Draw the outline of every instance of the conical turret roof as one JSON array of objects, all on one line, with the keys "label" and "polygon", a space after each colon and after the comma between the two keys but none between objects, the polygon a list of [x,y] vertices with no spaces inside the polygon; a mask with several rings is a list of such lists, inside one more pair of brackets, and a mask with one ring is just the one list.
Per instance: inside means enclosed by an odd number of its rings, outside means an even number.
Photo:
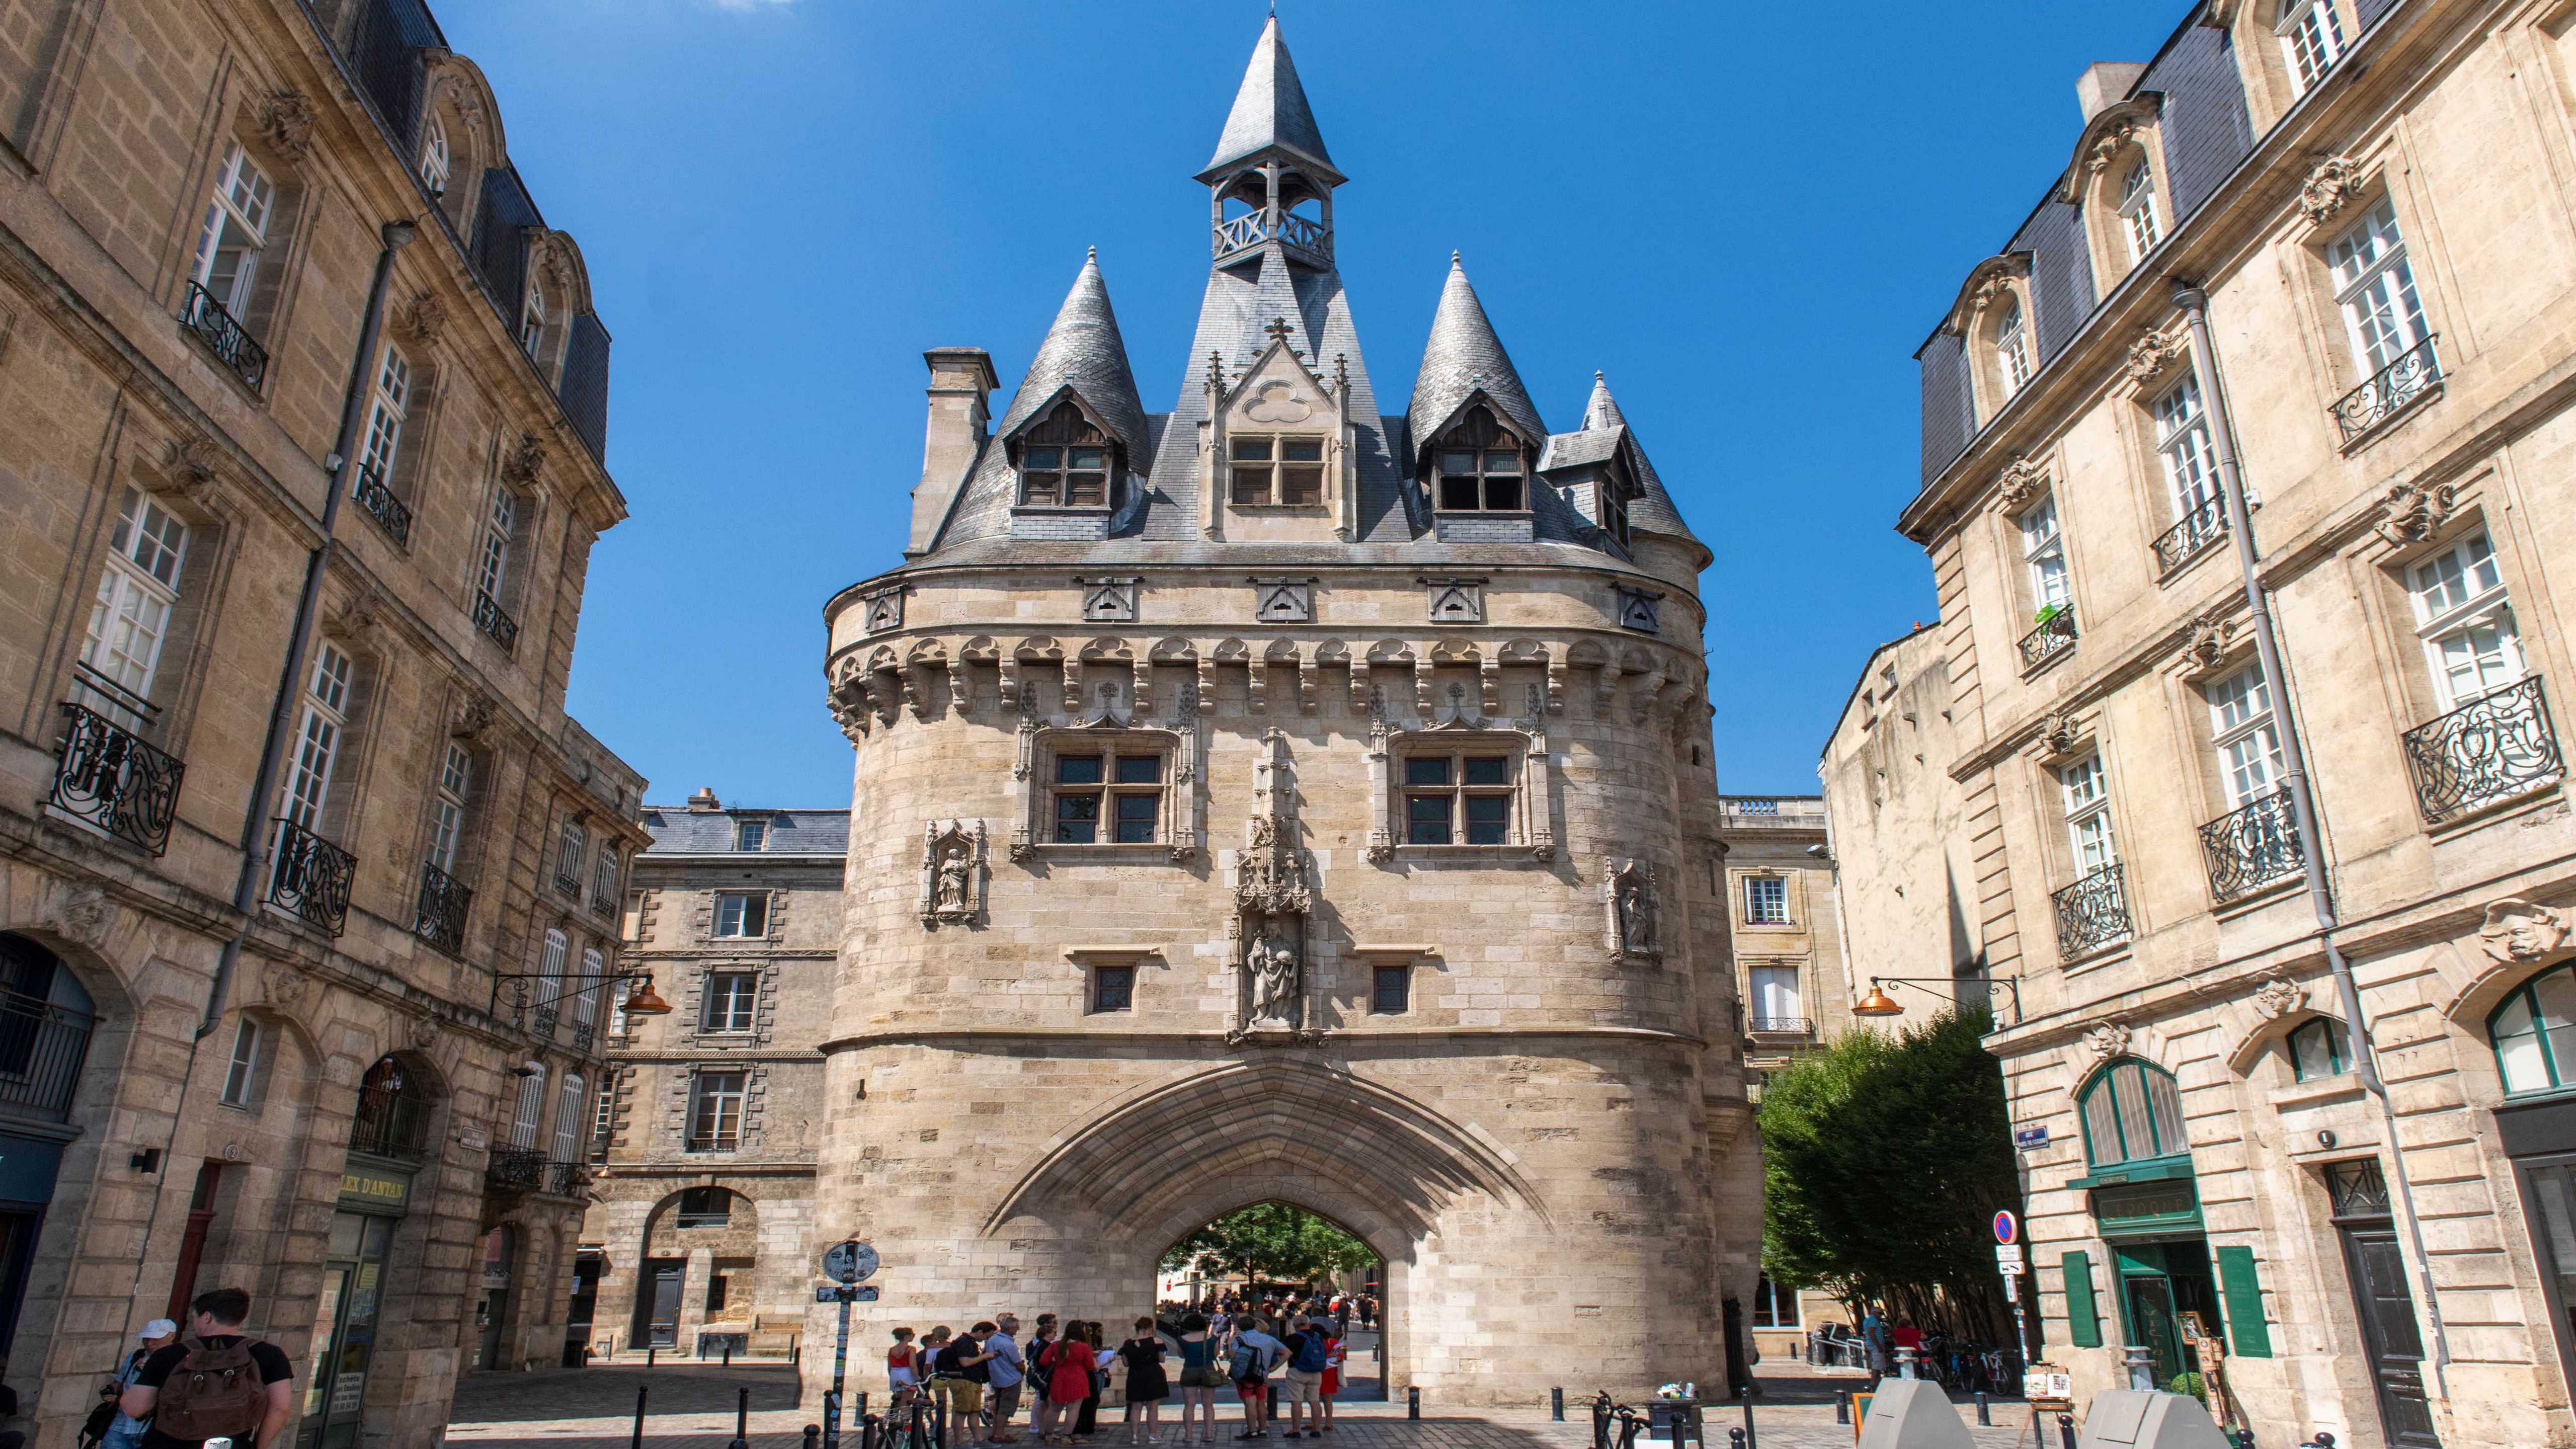
[{"label": "conical turret roof", "polygon": [[1605,429],[1625,426],[1625,419],[1609,390],[1603,372],[1596,370],[1594,386],[1587,403],[1583,424],[1585,431]]},{"label": "conical turret roof", "polygon": [[996,430],[1005,438],[1036,416],[1063,391],[1070,388],[1125,445],[1130,467],[1142,469],[1148,457],[1145,415],[1095,251],[1086,260]]},{"label": "conical turret roof", "polygon": [[1455,252],[1424,351],[1406,416],[1417,444],[1427,446],[1476,392],[1482,391],[1510,424],[1534,443],[1544,440],[1548,434]]},{"label": "conical turret roof", "polygon": [[1196,179],[1206,181],[1239,162],[1266,149],[1279,148],[1308,164],[1331,183],[1344,179],[1334,168],[1274,15],[1269,18],[1257,43],[1211,160]]}]

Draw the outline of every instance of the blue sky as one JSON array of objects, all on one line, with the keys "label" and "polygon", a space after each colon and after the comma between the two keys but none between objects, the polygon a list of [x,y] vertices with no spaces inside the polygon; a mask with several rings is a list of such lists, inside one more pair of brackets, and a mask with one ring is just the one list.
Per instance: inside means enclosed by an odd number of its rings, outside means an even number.
[{"label": "blue sky", "polygon": [[[840,587],[896,563],[920,462],[925,346],[978,344],[993,352],[1006,398],[1090,245],[1097,246],[1148,408],[1172,405],[1207,265],[1204,191],[1188,179],[1206,160],[1265,12],[1260,0],[880,3],[852,0],[432,0],[450,41],[492,78],[516,161],[551,223],[579,239],[616,352],[609,461],[633,512],[595,551],[569,703],[578,718],[650,777],[656,802],[711,784],[729,803],[830,806],[848,799],[850,752],[822,707],[823,602]],[[1972,264],[2000,246],[2067,159],[2079,122],[2072,83],[2089,61],[2149,58],[2181,18],[2183,3],[2070,5],[2061,0],[1849,0],[1838,6],[1285,0],[1281,20],[1335,161],[1352,178],[1337,198],[1338,255],[1374,380],[1389,412],[1405,394],[1454,247],[1550,424],[1570,426],[1599,367],[1717,562],[1705,577],[1719,780],[1729,793],[1813,791],[1816,755],[1868,650],[1935,612],[1925,560],[1890,528],[1919,475],[1914,353]]]}]

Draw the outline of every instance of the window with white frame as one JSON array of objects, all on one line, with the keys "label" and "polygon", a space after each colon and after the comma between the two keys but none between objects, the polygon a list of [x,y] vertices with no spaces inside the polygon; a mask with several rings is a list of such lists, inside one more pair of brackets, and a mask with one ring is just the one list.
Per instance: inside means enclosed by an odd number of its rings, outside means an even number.
[{"label": "window with white frame", "polygon": [[2117,863],[2105,773],[2098,753],[2090,754],[2059,768],[2057,772],[2072,854],[2078,876],[2087,876]]},{"label": "window with white frame", "polygon": [[1466,747],[1449,750],[1408,749],[1399,759],[1403,813],[1403,842],[1408,845],[1502,845],[1510,843],[1515,783],[1514,754],[1497,746]]},{"label": "window with white frame", "polygon": [[2266,680],[2256,663],[2210,685],[2205,692],[2210,712],[2213,746],[2231,810],[2272,793],[2284,771],[2282,748]]},{"label": "window with white frame", "polygon": [[237,142],[229,146],[217,170],[189,276],[218,305],[238,323],[248,313],[275,200],[275,190],[268,176]]},{"label": "window with white frame", "polygon": [[262,1052],[262,1033],[258,1021],[246,1015],[239,1021],[219,1099],[222,1104],[238,1107],[251,1107],[257,1083],[257,1072]]},{"label": "window with white frame", "polygon": [[2017,520],[2036,613],[2065,607],[2071,596],[2065,552],[2053,494],[2027,509]]},{"label": "window with white frame", "polygon": [[1230,502],[1240,506],[1312,506],[1322,502],[1324,439],[1317,437],[1236,434],[1229,438]]},{"label": "window with white frame", "polygon": [[2528,671],[2514,616],[2488,533],[2480,529],[2412,567],[2407,576],[2417,630],[2437,691],[2440,710],[2445,713],[2521,680]]},{"label": "window with white frame", "polygon": [[545,1097],[546,1071],[542,1064],[530,1064],[533,1069],[519,1079],[510,1128],[509,1147],[533,1151],[539,1146],[541,1117]]},{"label": "window with white frame", "polygon": [[447,133],[442,121],[434,112],[426,118],[424,141],[419,166],[419,176],[433,197],[443,197],[450,180],[453,160]]},{"label": "window with white frame", "polygon": [[769,823],[766,819],[748,818],[736,820],[734,828],[734,850],[741,852],[759,852],[765,850],[769,831]]},{"label": "window with white frame", "polygon": [[727,938],[762,937],[768,933],[769,899],[767,892],[718,892],[715,899],[714,936]]},{"label": "window with white frame", "polygon": [[611,1069],[604,1072],[595,1090],[590,1144],[592,1161],[603,1161],[612,1139],[615,1102],[615,1070]]},{"label": "window with white frame", "polygon": [[1767,965],[1749,968],[1749,984],[1752,1030],[1796,1030],[1805,1027],[1798,969],[1795,965]]},{"label": "window with white frame", "polygon": [[1797,1329],[1802,1327],[1798,1290],[1782,1287],[1765,1273],[1758,1279],[1751,1317],[1752,1327],[1770,1329]]},{"label": "window with white frame", "polygon": [[1750,924],[1789,924],[1785,877],[1774,875],[1754,875],[1743,878],[1745,920]]},{"label": "window with white frame", "polygon": [[2157,450],[2175,521],[2214,528],[2220,507],[2217,468],[2210,426],[2195,375],[2186,374],[2152,403]]},{"label": "window with white frame", "polygon": [[755,1027],[759,973],[739,970],[719,970],[708,974],[701,1003],[700,1032],[715,1034],[751,1033]]},{"label": "window with white frame", "polygon": [[561,827],[555,874],[557,885],[566,894],[576,894],[580,887],[583,866],[587,855],[587,830],[579,820],[567,819]]},{"label": "window with white frame", "polygon": [[485,515],[482,545],[479,554],[476,582],[479,595],[494,607],[500,606],[507,583],[519,506],[518,496],[506,488],[496,488]]},{"label": "window with white frame", "polygon": [[126,489],[89,619],[80,659],[84,691],[98,707],[122,723],[138,728],[148,707],[158,657],[170,631],[187,540],[187,527],[138,488]]},{"label": "window with white frame", "polygon": [[533,1007],[543,1023],[539,1035],[550,1034],[553,1019],[564,990],[564,978],[569,956],[569,939],[562,929],[548,929],[544,938],[539,975]]},{"label": "window with white frame", "polygon": [[519,340],[523,351],[533,360],[541,360],[541,351],[548,319],[546,296],[541,281],[531,276],[524,298]]},{"label": "window with white frame", "polygon": [[353,670],[349,657],[329,641],[318,644],[290,760],[284,807],[286,818],[306,831],[317,831],[327,802],[332,778],[347,727]]},{"label": "window with white frame", "polygon": [[2357,367],[2364,376],[2374,375],[2426,339],[2427,327],[2392,200],[2383,198],[2357,222],[2328,245],[2327,256]]},{"label": "window with white frame", "polygon": [[2344,44],[2339,20],[2329,0],[2283,0],[2276,30],[2299,93],[2304,93],[2320,81],[2342,55]]},{"label": "window with white frame", "polygon": [[603,841],[596,856],[591,883],[591,898],[594,906],[603,906],[616,901],[618,894],[617,888],[621,859],[619,851],[611,843]]},{"label": "window with white frame", "polygon": [[738,1070],[702,1071],[695,1074],[691,1090],[687,1150],[701,1152],[738,1150],[742,1139],[748,1074]]},{"label": "window with white frame", "polygon": [[1069,740],[1050,751],[1046,807],[1047,839],[1054,844],[1138,844],[1155,842],[1160,836],[1169,770],[1165,749],[1159,744],[1140,739],[1100,744],[1076,744]]},{"label": "window with white frame", "polygon": [[572,984],[570,1016],[579,1040],[586,1042],[588,1032],[596,1023],[600,996],[604,990],[612,989],[605,984],[606,963],[602,952],[597,946],[587,946],[583,952],[581,977]]},{"label": "window with white frame", "polygon": [[411,391],[411,376],[408,362],[398,349],[387,345],[376,376],[360,459],[359,476],[352,487],[361,489],[371,482],[378,487],[391,488]]},{"label": "window with white frame", "polygon": [[2161,221],[2158,214],[2156,190],[2150,163],[2145,156],[2139,155],[2125,174],[2121,183],[2117,206],[2132,265],[2142,261],[2161,240]]},{"label": "window with white frame", "polygon": [[2006,295],[2002,314],[1995,327],[1994,338],[2002,400],[2009,400],[2027,384],[2031,374],[2030,353],[2024,312],[2018,298]]},{"label": "window with white frame", "polygon": [[583,1113],[589,1106],[587,1086],[583,1075],[577,1072],[566,1072],[558,1095],[553,1122],[551,1160],[564,1163],[579,1162]]},{"label": "window with white frame", "polygon": [[444,874],[453,874],[463,831],[472,776],[472,756],[464,746],[451,740],[447,745],[433,797],[429,863]]}]

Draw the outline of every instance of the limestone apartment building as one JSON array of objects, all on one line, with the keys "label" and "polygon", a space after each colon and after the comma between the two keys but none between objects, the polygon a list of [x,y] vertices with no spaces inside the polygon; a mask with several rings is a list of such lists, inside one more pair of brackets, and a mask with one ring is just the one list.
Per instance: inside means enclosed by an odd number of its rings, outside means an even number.
[{"label": "limestone apartment building", "polygon": [[830,707],[856,747],[847,921],[827,1032],[819,1220],[872,1238],[886,1262],[866,1333],[1003,1304],[1115,1319],[1149,1299],[1160,1253],[1191,1228],[1249,1202],[1284,1199],[1342,1222],[1386,1258],[1389,1389],[1419,1384],[1435,1405],[1530,1401],[1552,1382],[1725,1381],[1725,1323],[1756,1287],[1760,1184],[1737,1043],[1696,576],[1708,562],[1603,382],[1568,430],[1547,427],[1465,275],[1453,260],[1405,411],[1382,411],[1334,257],[1336,169],[1274,21],[1264,31],[1204,170],[1212,259],[1186,373],[1167,412],[1144,410],[1097,261],[1086,262],[1020,384],[995,414],[993,367],[980,348],[931,350],[927,447],[905,562],[828,603]]},{"label": "limestone apartment building", "polygon": [[600,1017],[642,781],[562,712],[588,551],[626,509],[604,466],[608,346],[571,239],[546,227],[511,164],[494,96],[412,0],[34,0],[0,19],[0,620],[0,1342],[31,1443],[66,1447],[137,1326],[215,1285],[251,1291],[255,1327],[297,1364],[301,1445],[433,1442],[460,1372],[561,1362]]},{"label": "limestone apartment building", "polygon": [[2123,1343],[2149,1348],[2160,1374],[2186,1367],[2185,1314],[2223,1340],[2234,1399],[2267,1443],[2331,1429],[2344,1444],[2526,1446],[2573,1443],[2566,1296],[2575,1123],[2567,912],[2576,907],[2576,828],[2563,793],[2563,715],[2576,361],[2576,11],[2565,5],[2403,0],[2234,0],[2193,6],[2152,61],[2087,71],[2076,143],[2019,231],[1969,272],[1922,352],[1924,485],[1899,522],[1934,563],[1969,866],[1970,933],[1994,977],[2018,979],[2028,1018],[1996,1033],[2024,1151],[2036,1285],[2050,1351],[2072,1360],[2083,1393],[2112,1384]]},{"label": "limestone apartment building", "polygon": [[602,1354],[657,1347],[692,1354],[746,1351],[785,1353],[801,1335],[816,1273],[815,1154],[826,1117],[821,1053],[841,932],[849,811],[726,807],[709,788],[678,805],[646,805],[641,821],[654,843],[633,860],[627,922],[629,968],[650,974],[675,1010],[664,1017],[611,1016],[611,1051],[593,1149],[598,1168],[583,1238],[581,1273],[596,1288],[589,1340]]}]

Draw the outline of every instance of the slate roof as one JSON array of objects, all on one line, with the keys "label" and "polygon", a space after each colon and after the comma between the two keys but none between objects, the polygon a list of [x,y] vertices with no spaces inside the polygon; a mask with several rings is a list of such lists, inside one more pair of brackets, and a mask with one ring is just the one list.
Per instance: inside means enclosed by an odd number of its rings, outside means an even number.
[{"label": "slate roof", "polygon": [[1604,376],[1596,370],[1594,387],[1587,403],[1582,431],[1549,436],[1538,465],[1540,472],[1598,463],[1623,453],[1642,494],[1629,505],[1629,521],[1633,528],[1700,542],[1680,516],[1661,480],[1608,389]]},{"label": "slate roof", "polygon": [[1044,412],[1067,387],[1074,391],[1125,445],[1132,467],[1147,459],[1145,416],[1095,250],[1086,259],[1013,398],[994,430],[1002,438]]},{"label": "slate roof", "polygon": [[1407,410],[1412,433],[1418,439],[1436,437],[1476,392],[1482,391],[1507,421],[1531,438],[1546,438],[1547,430],[1454,252]]},{"label": "slate roof", "polygon": [[1207,181],[1233,164],[1266,149],[1278,148],[1316,166],[1330,183],[1345,179],[1334,169],[1274,14],[1269,18],[1255,48],[1211,160],[1196,179]]},{"label": "slate roof", "polygon": [[685,805],[644,805],[642,823],[654,841],[645,854],[706,853],[734,853],[735,823],[743,819],[765,819],[770,823],[769,844],[764,851],[741,854],[847,854],[850,811],[846,809],[769,809],[736,807],[715,811],[692,811]]}]

